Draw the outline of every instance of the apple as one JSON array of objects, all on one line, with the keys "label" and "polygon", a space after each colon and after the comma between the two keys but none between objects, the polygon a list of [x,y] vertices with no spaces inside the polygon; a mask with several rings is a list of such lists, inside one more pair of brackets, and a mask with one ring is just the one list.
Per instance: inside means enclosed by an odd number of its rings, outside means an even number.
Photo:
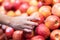
[{"label": "apple", "polygon": [[29,7],[29,4],[27,3],[22,3],[19,8],[19,10],[23,13],[25,13]]},{"label": "apple", "polygon": [[5,40],[5,38],[6,38],[4,33],[2,29],[0,29],[0,40]]},{"label": "apple", "polygon": [[23,31],[18,30],[14,32],[13,35],[13,40],[22,40],[23,32]]},{"label": "apple", "polygon": [[13,28],[9,27],[7,27],[5,31],[5,33],[8,38],[12,37],[14,30]]},{"label": "apple", "polygon": [[25,40],[29,40],[31,39],[27,39]]},{"label": "apple", "polygon": [[20,10],[16,10],[15,12],[16,16],[20,16],[21,15],[21,11]]},{"label": "apple", "polygon": [[54,30],[53,30],[50,35],[50,39],[53,40],[60,40],[60,30],[58,29]]},{"label": "apple", "polygon": [[6,10],[11,10],[12,6],[12,4],[8,1],[4,1],[2,5]]},{"label": "apple", "polygon": [[48,16],[45,21],[45,23],[46,27],[47,27],[52,30],[59,28],[60,24],[60,20],[59,17],[58,17],[54,15],[50,15],[52,16]]},{"label": "apple", "polygon": [[51,7],[49,6],[41,6],[43,7],[39,8],[39,13],[41,13],[45,18],[51,15]]},{"label": "apple", "polygon": [[38,7],[32,6],[30,6],[27,10],[27,14],[30,15],[34,12],[38,11]]},{"label": "apple", "polygon": [[2,25],[2,29],[5,30],[7,30],[5,29],[9,26],[5,25]]},{"label": "apple", "polygon": [[39,1],[37,6],[39,9],[42,5],[43,7],[43,2]]},{"label": "apple", "polygon": [[3,0],[0,0],[0,6],[3,2]]},{"label": "apple", "polygon": [[0,36],[3,35],[3,31],[4,30],[0,29]]},{"label": "apple", "polygon": [[13,4],[14,11],[15,9],[16,11],[19,7],[21,3],[20,0],[15,0]]},{"label": "apple", "polygon": [[25,33],[24,36],[26,39],[30,39],[34,36],[34,32],[33,31],[31,32]]},{"label": "apple", "polygon": [[43,2],[47,5],[53,4],[52,3],[52,1],[54,0],[44,0]]},{"label": "apple", "polygon": [[43,22],[44,20],[44,18],[42,14],[41,14],[37,11],[38,12],[34,12],[29,16],[33,18],[33,17],[37,19],[40,19],[38,20],[31,20],[38,23],[39,23],[39,24]]},{"label": "apple", "polygon": [[20,0],[22,4],[23,3],[25,2],[29,3],[31,1],[29,0]]},{"label": "apple", "polygon": [[52,10],[52,14],[57,16],[60,17],[60,3],[57,3],[53,5]]},{"label": "apple", "polygon": [[8,11],[6,15],[9,16],[13,17],[16,16],[15,12],[11,10],[9,11]]},{"label": "apple", "polygon": [[60,0],[53,0],[53,4],[60,3]]},{"label": "apple", "polygon": [[38,25],[35,30],[36,34],[43,36],[45,38],[47,38],[50,34],[50,30],[44,25],[46,24],[41,23],[43,24]]},{"label": "apple", "polygon": [[4,7],[2,6],[0,6],[0,13],[4,15],[6,14],[6,11]]},{"label": "apple", "polygon": [[45,40],[45,38],[41,36],[38,35],[33,37],[32,36],[31,40]]},{"label": "apple", "polygon": [[38,5],[38,1],[36,0],[32,0],[28,3],[32,6],[37,6]]}]

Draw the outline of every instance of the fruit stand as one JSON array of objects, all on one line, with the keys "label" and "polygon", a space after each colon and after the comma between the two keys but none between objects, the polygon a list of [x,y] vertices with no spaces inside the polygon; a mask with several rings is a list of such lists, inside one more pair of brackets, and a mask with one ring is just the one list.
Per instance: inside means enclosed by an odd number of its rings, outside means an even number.
[{"label": "fruit stand", "polygon": [[60,0],[0,0],[0,40],[60,40]]}]

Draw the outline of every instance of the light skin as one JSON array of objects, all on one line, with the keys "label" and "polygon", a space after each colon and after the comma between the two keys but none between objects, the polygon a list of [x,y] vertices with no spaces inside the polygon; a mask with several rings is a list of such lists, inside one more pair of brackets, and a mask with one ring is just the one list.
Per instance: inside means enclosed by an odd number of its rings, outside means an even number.
[{"label": "light skin", "polygon": [[33,20],[39,20],[39,19],[32,17],[28,16],[30,17],[25,16],[27,17],[18,16],[16,17],[12,17],[5,15],[4,16],[1,12],[0,15],[0,22],[1,24],[5,24],[10,26],[17,30],[22,30],[27,32],[31,32],[33,30],[34,26],[38,25],[38,23],[30,21]]}]

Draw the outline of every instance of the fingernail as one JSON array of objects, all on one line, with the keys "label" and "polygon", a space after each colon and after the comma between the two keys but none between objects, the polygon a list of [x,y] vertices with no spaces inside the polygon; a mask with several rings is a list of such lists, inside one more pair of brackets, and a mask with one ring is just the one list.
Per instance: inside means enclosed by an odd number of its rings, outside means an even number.
[{"label": "fingernail", "polygon": [[26,29],[23,30],[26,32],[32,32],[32,30]]}]

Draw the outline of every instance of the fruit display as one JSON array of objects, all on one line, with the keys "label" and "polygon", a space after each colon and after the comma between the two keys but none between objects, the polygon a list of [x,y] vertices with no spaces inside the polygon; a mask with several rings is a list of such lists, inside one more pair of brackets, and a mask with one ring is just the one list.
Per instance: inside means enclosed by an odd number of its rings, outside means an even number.
[{"label": "fruit display", "polygon": [[[3,23],[0,25],[0,40],[60,40],[60,0],[0,0],[0,14],[2,14],[2,17],[3,15],[8,16],[8,19],[11,21],[11,24],[9,22],[8,20],[6,20],[7,18],[5,19],[4,18],[0,18],[3,19],[2,21],[4,21],[4,23],[5,23],[5,21],[8,22],[6,24],[4,24]],[[21,16],[21,19],[24,18],[24,20],[22,20],[22,22],[26,19],[27,19],[27,18],[24,17],[28,17],[28,20],[31,20],[27,22],[27,25],[24,25],[21,27],[19,31],[19,27],[20,25],[19,25],[19,21],[20,19],[17,19],[17,16],[19,18],[19,16]],[[13,19],[15,17],[14,21],[11,21],[11,19],[9,19],[10,16]],[[18,28],[18,30],[13,27],[12,26],[16,26],[16,25],[19,25],[19,26],[15,27]],[[29,26],[29,23],[31,25],[31,27]],[[38,19],[38,20],[34,20],[34,19]],[[30,23],[30,21],[33,21]],[[34,25],[37,25],[37,26],[34,26]],[[31,18],[29,19],[30,16]],[[10,24],[9,26],[8,23]],[[16,21],[16,19],[18,20]],[[21,23],[22,25],[23,23]],[[12,26],[10,26],[12,24]],[[29,30],[29,28],[31,29]],[[23,31],[22,29],[24,29]],[[33,24],[36,23],[36,24]],[[1,17],[1,15],[0,16]],[[33,19],[33,18],[35,18]],[[23,26],[25,26],[23,27]],[[23,28],[21,29],[21,28]],[[31,31],[31,30],[33,30]],[[26,32],[26,31],[28,31]],[[32,20],[33,19],[33,20]],[[5,20],[5,21],[4,20]],[[21,22],[21,21],[20,21]],[[15,23],[16,22],[16,23]],[[15,23],[15,24],[14,23]],[[25,23],[26,24],[26,23]],[[7,24],[7,25],[6,25]],[[27,26],[28,25],[28,26]],[[25,29],[24,28],[25,28]],[[25,31],[24,31],[25,30]]]}]

